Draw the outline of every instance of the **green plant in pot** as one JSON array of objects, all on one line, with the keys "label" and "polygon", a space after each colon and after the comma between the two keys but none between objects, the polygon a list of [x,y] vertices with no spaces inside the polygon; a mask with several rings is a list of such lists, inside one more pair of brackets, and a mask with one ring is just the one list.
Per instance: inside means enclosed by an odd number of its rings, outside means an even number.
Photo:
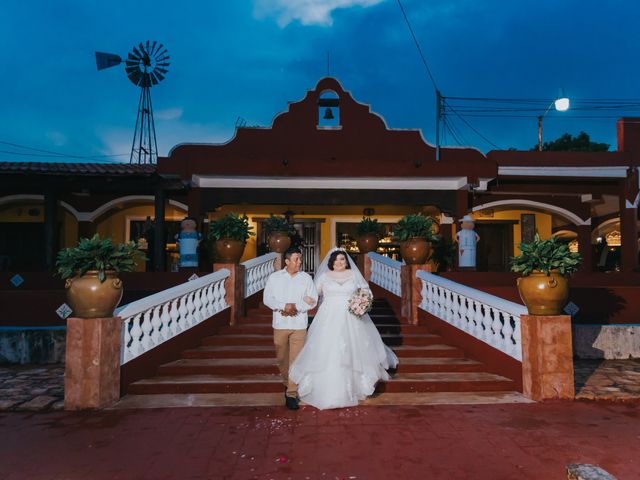
[{"label": "green plant in pot", "polygon": [[457,253],[457,247],[454,241],[450,238],[439,236],[437,240],[432,245],[432,252],[431,259],[437,266],[437,272],[449,271],[453,267]]},{"label": "green plant in pot", "polygon": [[400,219],[393,231],[393,236],[395,240],[400,242],[400,253],[406,264],[425,264],[431,255],[431,242],[438,240],[433,232],[434,220],[421,214],[408,214]]},{"label": "green plant in pot", "polygon": [[271,215],[262,223],[268,238],[269,251],[282,254],[288,249],[291,244],[291,238],[295,233],[295,228],[287,220],[284,216],[279,216]]},{"label": "green plant in pot", "polygon": [[60,251],[57,256],[56,267],[58,275],[66,281],[65,286],[68,301],[76,317],[89,318],[111,317],[122,297],[123,290],[122,281],[117,275],[135,270],[136,260],[144,260],[144,256],[135,242],[115,243],[109,238],[102,238],[97,234],[90,239],[86,238],[81,239],[76,247],[67,248]]},{"label": "green plant in pot", "polygon": [[377,219],[373,219],[370,217],[363,217],[356,227],[357,244],[358,248],[361,253],[366,253],[377,250],[380,237],[383,231],[383,226],[379,224]]},{"label": "green plant in pot", "polygon": [[240,215],[233,213],[228,213],[219,219],[211,222],[210,226],[209,237],[213,245],[214,255],[218,263],[238,263],[243,253],[247,240],[256,233],[250,231],[254,228],[249,224],[247,215]]},{"label": "green plant in pot", "polygon": [[542,241],[537,233],[531,243],[521,243],[519,247],[522,254],[511,259],[511,270],[522,275],[517,281],[519,293],[530,314],[535,315],[561,315],[569,294],[568,278],[579,269],[581,258],[579,253],[570,252],[568,245],[564,243],[555,237]]}]

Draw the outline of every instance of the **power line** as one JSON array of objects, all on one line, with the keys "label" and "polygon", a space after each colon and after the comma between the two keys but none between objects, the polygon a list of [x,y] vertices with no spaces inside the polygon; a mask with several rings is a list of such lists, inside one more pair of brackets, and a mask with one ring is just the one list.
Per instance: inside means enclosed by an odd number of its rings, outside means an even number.
[{"label": "power line", "polygon": [[413,39],[419,54],[425,67],[435,91],[439,90],[437,86],[434,78],[424,55],[410,23],[403,6],[401,0],[397,0],[399,6],[409,30]]},{"label": "power line", "polygon": [[0,150],[0,153],[10,154],[20,156],[33,156],[42,157],[86,159],[94,159],[124,156],[129,154],[100,154],[90,155],[68,154],[29,146],[6,141],[0,140],[0,144],[32,151],[37,152],[42,152],[42,154],[29,153],[25,152],[19,152],[4,150]]},{"label": "power line", "polygon": [[469,123],[464,117],[457,113],[457,111],[450,105],[444,100],[445,105],[464,123],[481,138],[491,145],[497,149],[501,148],[494,143],[495,142],[490,141],[487,137],[482,134]]}]

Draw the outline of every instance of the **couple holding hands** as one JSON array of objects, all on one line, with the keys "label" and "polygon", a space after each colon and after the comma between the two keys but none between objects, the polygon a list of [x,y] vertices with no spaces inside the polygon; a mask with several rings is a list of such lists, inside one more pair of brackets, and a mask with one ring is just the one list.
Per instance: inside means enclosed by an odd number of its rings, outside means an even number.
[{"label": "couple holding hands", "polygon": [[[290,248],[285,254],[285,268],[271,274],[265,287],[263,300],[265,305],[273,311],[274,342],[279,369],[285,384],[285,402],[288,409],[296,410],[300,400],[319,409],[325,409],[355,406],[361,400],[372,394],[378,381],[390,379],[387,369],[396,368],[399,359],[383,342],[376,328],[368,314],[358,317],[348,311],[349,299],[357,289],[369,288],[367,283],[347,253],[340,249],[332,249],[318,268],[314,280],[302,270],[302,255],[298,248]],[[320,299],[320,305],[308,331],[308,311],[316,307]]]}]

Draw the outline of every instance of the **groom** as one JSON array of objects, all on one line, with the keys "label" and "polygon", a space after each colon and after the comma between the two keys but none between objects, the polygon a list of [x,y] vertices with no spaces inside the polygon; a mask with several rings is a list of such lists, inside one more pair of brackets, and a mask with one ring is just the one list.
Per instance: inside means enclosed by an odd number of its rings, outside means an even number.
[{"label": "groom", "polygon": [[285,268],[270,275],[264,290],[263,299],[264,304],[273,311],[273,317],[274,341],[279,369],[285,383],[285,405],[292,410],[297,410],[299,406],[296,384],[289,380],[289,368],[301,350],[304,345],[308,323],[307,311],[316,305],[318,296],[311,276],[300,270],[302,263],[301,251],[296,247],[288,249],[285,253]]}]

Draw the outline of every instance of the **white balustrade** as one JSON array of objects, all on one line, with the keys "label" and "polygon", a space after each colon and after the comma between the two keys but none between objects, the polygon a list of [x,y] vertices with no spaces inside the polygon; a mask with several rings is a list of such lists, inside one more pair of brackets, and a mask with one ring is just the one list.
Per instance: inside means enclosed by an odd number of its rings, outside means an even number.
[{"label": "white balustrade", "polygon": [[244,297],[246,298],[264,289],[270,274],[274,272],[275,263],[274,263],[279,254],[272,252],[252,259],[242,263],[245,267],[245,274]]},{"label": "white balustrade", "polygon": [[452,281],[425,271],[418,271],[417,276],[421,283],[422,299],[420,305],[421,309],[460,329],[517,360],[522,361],[522,353],[520,316],[528,313],[526,307]]},{"label": "white balustrade", "polygon": [[396,295],[397,296],[401,296],[401,269],[402,263],[379,254],[372,252],[368,253],[368,255],[371,260],[371,276],[370,281],[375,284]]},{"label": "white balustrade", "polygon": [[124,364],[175,336],[229,307],[225,299],[226,292],[224,284],[230,273],[228,269],[222,269],[213,273],[157,293],[126,305],[116,310],[115,315],[123,318],[122,331],[121,364]]}]

